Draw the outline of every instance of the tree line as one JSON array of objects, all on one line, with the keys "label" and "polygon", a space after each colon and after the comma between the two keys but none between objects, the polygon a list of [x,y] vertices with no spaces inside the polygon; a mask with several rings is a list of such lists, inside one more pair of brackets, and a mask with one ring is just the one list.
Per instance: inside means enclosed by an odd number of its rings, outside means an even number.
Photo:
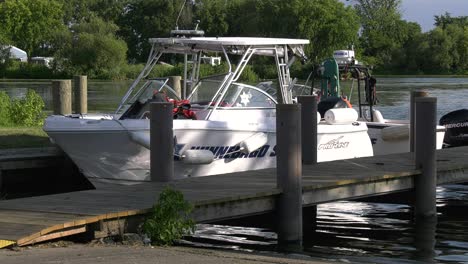
[{"label": "tree line", "polygon": [[[435,29],[423,33],[419,24],[401,19],[401,0],[349,0],[347,5],[337,0],[178,0],[0,0],[0,46],[13,45],[25,50],[29,56],[49,56],[55,58],[50,74],[86,74],[92,78],[114,79],[131,77],[137,73],[145,61],[150,47],[147,39],[155,37],[168,37],[171,30],[176,26],[182,29],[193,29],[199,19],[199,28],[204,30],[207,36],[242,36],[306,38],[312,43],[305,48],[310,62],[302,67],[307,70],[333,54],[333,50],[346,49],[353,45],[356,51],[358,59],[374,66],[374,72],[394,74],[468,74],[468,16],[454,17],[447,13],[434,17]],[[9,61],[4,54],[0,64],[0,73],[4,73],[13,67],[25,67]]]}]

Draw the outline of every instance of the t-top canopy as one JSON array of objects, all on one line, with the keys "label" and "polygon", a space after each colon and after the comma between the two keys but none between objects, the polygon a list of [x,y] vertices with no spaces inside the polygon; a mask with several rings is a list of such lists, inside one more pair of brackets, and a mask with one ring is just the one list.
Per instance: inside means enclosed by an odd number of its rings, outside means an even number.
[{"label": "t-top canopy", "polygon": [[255,53],[262,54],[262,51],[268,50],[270,51],[263,54],[267,55],[272,54],[271,50],[274,48],[282,48],[280,47],[286,45],[292,48],[298,48],[302,50],[303,44],[309,44],[309,40],[305,39],[272,38],[243,37],[195,37],[191,38],[151,38],[149,41],[154,47],[165,53],[191,53],[201,51],[205,51],[222,52],[224,48],[228,53],[237,54],[242,54],[245,49],[249,47],[260,50]]},{"label": "t-top canopy", "polygon": [[274,45],[298,45],[309,44],[309,40],[305,39],[299,39],[277,38],[267,38],[245,37],[195,37],[193,38],[151,38],[149,43],[171,44],[194,45],[213,45],[220,46],[218,45],[227,46],[231,45],[246,46],[255,46],[259,45],[263,46]]}]

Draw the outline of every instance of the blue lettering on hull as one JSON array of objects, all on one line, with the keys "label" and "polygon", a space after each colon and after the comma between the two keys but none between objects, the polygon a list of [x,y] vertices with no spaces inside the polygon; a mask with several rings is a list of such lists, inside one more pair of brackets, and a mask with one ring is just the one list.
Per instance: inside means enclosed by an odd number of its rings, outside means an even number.
[{"label": "blue lettering on hull", "polygon": [[270,145],[265,145],[258,149],[250,153],[246,153],[240,152],[240,148],[237,144],[236,146],[191,146],[190,149],[193,150],[209,150],[212,152],[216,159],[229,159],[252,158],[262,158],[266,156],[271,157],[276,156],[275,151],[274,152],[276,145],[271,152],[270,150]]}]

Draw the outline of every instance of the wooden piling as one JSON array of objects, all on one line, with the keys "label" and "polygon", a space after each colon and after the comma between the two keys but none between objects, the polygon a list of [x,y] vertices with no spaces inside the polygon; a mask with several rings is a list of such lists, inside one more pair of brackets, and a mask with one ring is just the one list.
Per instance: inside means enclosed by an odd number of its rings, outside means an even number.
[{"label": "wooden piling", "polygon": [[415,121],[414,123],[415,117],[415,99],[418,98],[422,97],[426,97],[428,96],[428,92],[424,91],[412,91],[410,95],[410,138],[409,142],[410,146],[410,152],[414,152],[415,146]]},{"label": "wooden piling", "polygon": [[309,96],[298,96],[298,101],[301,105],[301,122],[302,134],[301,138],[302,142],[302,164],[317,164],[317,96],[313,95]]},{"label": "wooden piling", "polygon": [[74,109],[75,113],[80,114],[86,114],[88,110],[87,107],[87,77],[86,75],[83,75],[79,76],[74,76],[74,92],[75,100]]},{"label": "wooden piling", "polygon": [[436,163],[436,98],[430,97],[415,98],[415,168],[421,170],[422,174],[416,177],[414,182],[415,190],[415,217],[430,217],[436,215],[436,183],[437,185]]},{"label": "wooden piling", "polygon": [[424,263],[432,263],[436,255],[437,255],[435,251],[437,227],[437,217],[435,214],[434,216],[416,219],[414,231],[414,244],[416,249],[414,253],[415,255],[415,259]]},{"label": "wooden piling", "polygon": [[173,127],[173,104],[169,102],[151,102],[150,106],[150,173],[151,181],[166,182],[170,181],[174,179],[174,164],[173,159],[174,150]]},{"label": "wooden piling", "polygon": [[301,105],[295,104],[278,104],[276,108],[277,113],[276,126],[277,152],[277,187],[283,191],[278,198],[277,204],[278,222],[278,240],[279,244],[287,245],[292,244],[302,244],[302,172],[301,129]]},{"label": "wooden piling", "polygon": [[72,113],[71,94],[71,80],[52,80],[52,87],[53,109],[53,114],[60,115],[67,115]]},{"label": "wooden piling", "polygon": [[183,95],[183,94],[181,86],[182,77],[180,76],[169,76],[168,84],[176,93],[181,99]]}]

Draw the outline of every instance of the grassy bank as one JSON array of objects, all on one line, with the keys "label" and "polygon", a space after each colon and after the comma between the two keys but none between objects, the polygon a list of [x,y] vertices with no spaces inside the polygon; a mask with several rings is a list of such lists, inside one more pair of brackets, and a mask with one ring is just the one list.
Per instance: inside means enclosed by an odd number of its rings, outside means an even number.
[{"label": "grassy bank", "polygon": [[47,147],[52,146],[46,133],[42,129],[42,127],[0,127],[0,149],[15,148],[41,147]]}]

